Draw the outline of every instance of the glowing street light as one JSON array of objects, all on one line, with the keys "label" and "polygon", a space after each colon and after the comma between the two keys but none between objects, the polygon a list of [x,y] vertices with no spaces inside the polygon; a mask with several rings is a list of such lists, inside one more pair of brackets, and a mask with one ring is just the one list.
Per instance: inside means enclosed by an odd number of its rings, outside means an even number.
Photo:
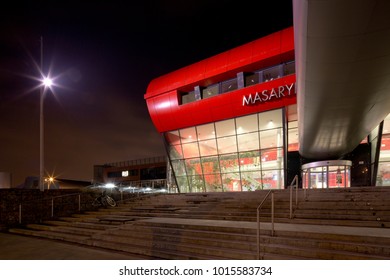
[{"label": "glowing street light", "polygon": [[53,82],[51,78],[49,77],[45,77],[44,79],[43,77],[42,83],[45,88],[51,88],[51,87],[53,84]]},{"label": "glowing street light", "polygon": [[44,117],[43,110],[44,98],[45,92],[47,88],[51,89],[52,84],[53,86],[53,81],[49,76],[45,77],[43,74],[43,39],[41,36],[41,48],[40,67],[41,75],[43,76],[41,81],[42,83],[40,87],[40,168],[39,183],[39,187],[41,191],[44,191],[45,186],[44,185]]}]

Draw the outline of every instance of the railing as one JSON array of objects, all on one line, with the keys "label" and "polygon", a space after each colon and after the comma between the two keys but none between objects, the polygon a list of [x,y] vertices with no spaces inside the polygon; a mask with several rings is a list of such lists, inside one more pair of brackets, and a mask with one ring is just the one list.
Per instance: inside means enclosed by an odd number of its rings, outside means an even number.
[{"label": "railing", "polygon": [[260,210],[262,206],[270,194],[271,194],[271,236],[275,235],[274,234],[274,195],[273,190],[269,190],[268,192],[262,201],[257,208],[257,259],[260,259]]},{"label": "railing", "polygon": [[[44,198],[33,200],[22,202],[19,203],[19,211],[18,218],[19,224],[22,224],[23,207],[27,204],[34,204],[38,206],[39,208],[39,204],[40,204],[45,201],[51,201],[50,204],[50,218],[53,218],[55,213],[55,200],[60,198],[76,196],[78,197],[77,200],[78,201],[77,205],[77,209],[73,211],[76,211],[81,212],[81,193],[76,193],[72,194],[69,194],[56,196],[49,198]],[[42,214],[41,214],[41,216],[47,216]],[[60,205],[64,203],[59,203]],[[73,202],[72,205],[74,205]]]},{"label": "railing", "polygon": [[295,183],[295,207],[297,207],[298,203],[298,179],[299,181],[298,176],[299,175],[295,175],[295,176],[289,187],[290,189],[290,219],[292,219],[293,201],[293,195],[294,181]]}]

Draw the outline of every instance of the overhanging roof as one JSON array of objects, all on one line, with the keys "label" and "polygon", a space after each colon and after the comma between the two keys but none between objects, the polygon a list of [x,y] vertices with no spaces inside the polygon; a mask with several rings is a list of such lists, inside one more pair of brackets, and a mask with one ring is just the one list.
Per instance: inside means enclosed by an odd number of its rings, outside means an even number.
[{"label": "overhanging roof", "polygon": [[295,52],[298,93],[297,99],[298,109],[300,152],[302,156],[309,158],[323,159],[338,158],[351,151],[390,113],[390,1],[384,0],[293,0]]}]

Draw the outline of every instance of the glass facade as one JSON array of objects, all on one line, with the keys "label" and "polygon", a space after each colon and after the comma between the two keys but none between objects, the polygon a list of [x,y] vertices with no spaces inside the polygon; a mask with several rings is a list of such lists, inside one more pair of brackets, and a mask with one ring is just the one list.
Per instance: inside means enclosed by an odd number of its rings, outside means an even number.
[{"label": "glass facade", "polygon": [[283,109],[275,110],[221,121],[163,133],[166,142],[170,161],[180,192],[208,192],[231,191],[250,191],[262,189],[281,189],[284,185],[284,136]]},{"label": "glass facade", "polygon": [[351,186],[351,171],[350,171],[352,163],[351,161],[343,160],[331,160],[329,161],[324,161],[314,162],[307,164],[302,165],[302,172],[303,188],[308,189],[338,188],[342,187],[346,188]]},{"label": "glass facade", "polygon": [[383,125],[381,144],[380,151],[378,170],[376,184],[378,186],[390,186],[390,115],[388,115],[385,119]]}]

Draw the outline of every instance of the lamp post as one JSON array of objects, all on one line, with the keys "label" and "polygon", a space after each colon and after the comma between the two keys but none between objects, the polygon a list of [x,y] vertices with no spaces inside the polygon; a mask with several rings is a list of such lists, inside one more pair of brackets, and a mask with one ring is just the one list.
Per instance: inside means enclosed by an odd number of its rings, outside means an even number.
[{"label": "lamp post", "polygon": [[41,45],[40,65],[40,69],[42,77],[42,83],[40,87],[40,164],[39,183],[39,187],[41,191],[44,191],[44,114],[43,112],[44,96],[46,88],[51,86],[52,85],[52,81],[49,77],[45,77],[43,74],[43,39],[41,35],[40,45]]}]

